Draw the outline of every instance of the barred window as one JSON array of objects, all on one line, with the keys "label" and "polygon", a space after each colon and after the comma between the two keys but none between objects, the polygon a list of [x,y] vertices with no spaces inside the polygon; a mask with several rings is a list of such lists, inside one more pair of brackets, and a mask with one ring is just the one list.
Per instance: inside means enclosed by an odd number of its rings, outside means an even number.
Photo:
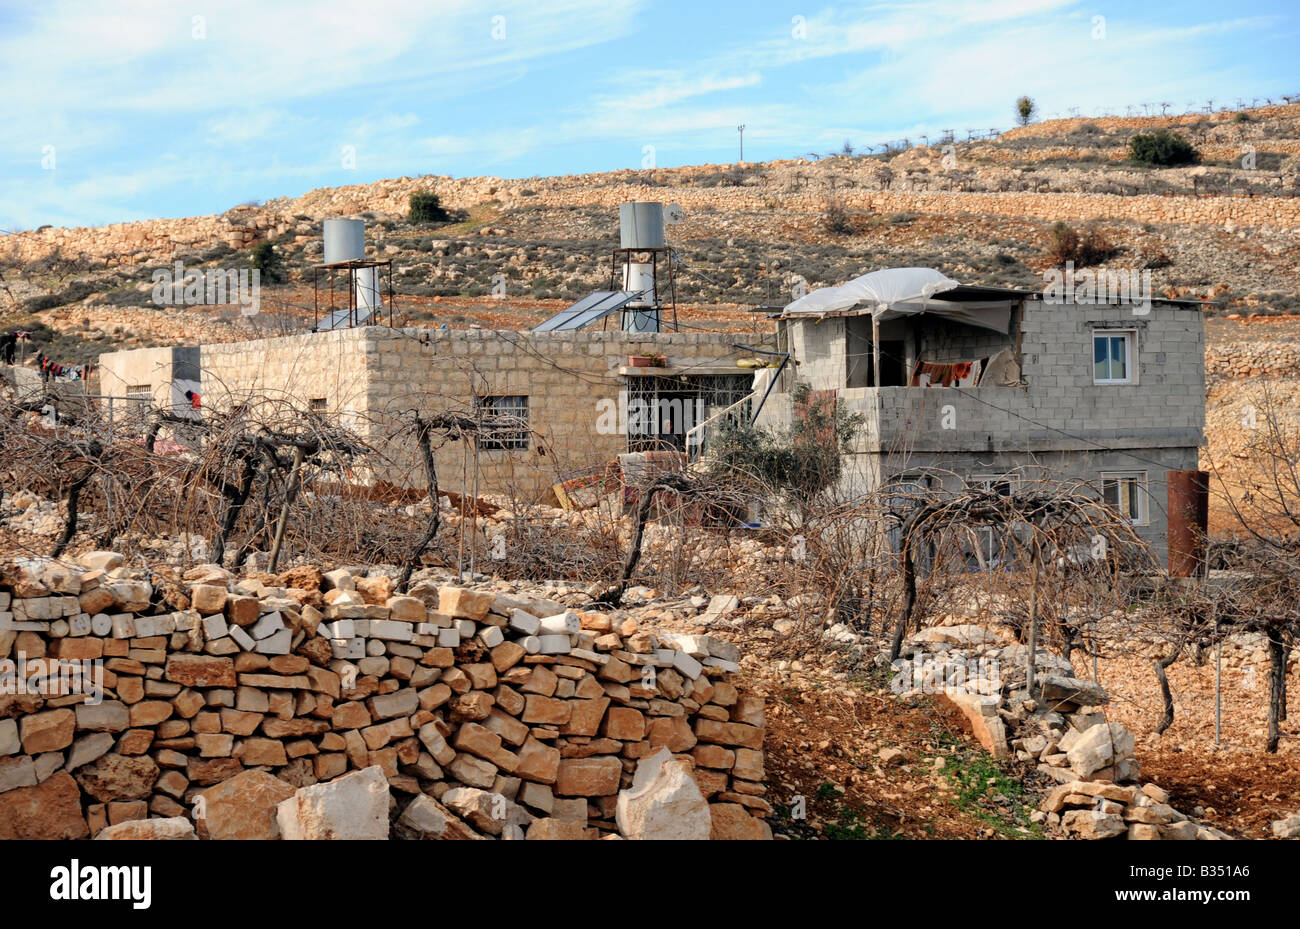
[{"label": "barred window", "polygon": [[475,399],[475,410],[481,412],[483,429],[478,438],[478,448],[485,450],[526,450],[529,446],[529,420],[528,397],[517,395],[479,397]]}]

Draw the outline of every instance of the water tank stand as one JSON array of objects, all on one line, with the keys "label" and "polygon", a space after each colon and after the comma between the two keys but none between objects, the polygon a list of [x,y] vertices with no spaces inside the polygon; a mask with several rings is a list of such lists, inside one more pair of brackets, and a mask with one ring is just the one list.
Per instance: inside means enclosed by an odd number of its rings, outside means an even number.
[{"label": "water tank stand", "polygon": [[[611,290],[622,290],[621,270],[634,262],[633,255],[649,254],[654,284],[651,300],[653,305],[650,309],[656,311],[662,330],[663,308],[660,298],[658,267],[660,252],[665,256],[668,274],[669,310],[671,308],[673,331],[680,331],[678,321],[675,294],[675,275],[670,250],[666,247],[653,249],[641,248],[616,248],[611,250],[611,269],[610,286]],[[608,325],[608,317],[603,323],[602,328]]]}]

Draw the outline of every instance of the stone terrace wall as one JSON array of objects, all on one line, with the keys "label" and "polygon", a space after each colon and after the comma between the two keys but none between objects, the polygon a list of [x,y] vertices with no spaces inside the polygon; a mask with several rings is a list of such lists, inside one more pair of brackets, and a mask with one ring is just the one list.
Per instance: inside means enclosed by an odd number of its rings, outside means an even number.
[{"label": "stone terrace wall", "polygon": [[1258,343],[1236,342],[1211,346],[1206,349],[1206,376],[1217,379],[1238,379],[1262,376],[1278,376],[1292,378],[1300,376],[1300,343]]},{"label": "stone terrace wall", "polygon": [[[0,700],[0,838],[82,838],[119,825],[131,835],[186,832],[192,820],[202,837],[221,838],[344,837],[352,832],[312,819],[334,790],[380,797],[380,832],[421,838],[585,838],[693,833],[695,838],[770,838],[763,782],[763,702],[736,685],[737,647],[709,636],[658,636],[604,614],[568,612],[560,602],[418,581],[407,596],[394,596],[391,578],[297,567],[278,577],[237,580],[215,566],[199,567],[178,583],[121,568],[121,555],[93,552],[76,565],[48,562],[5,566],[0,591],[0,670],[9,675]],[[90,702],[65,679],[59,695],[13,692],[20,659],[34,691],[56,660],[102,671],[102,702]],[[653,756],[653,771],[628,792],[640,762]]]}]

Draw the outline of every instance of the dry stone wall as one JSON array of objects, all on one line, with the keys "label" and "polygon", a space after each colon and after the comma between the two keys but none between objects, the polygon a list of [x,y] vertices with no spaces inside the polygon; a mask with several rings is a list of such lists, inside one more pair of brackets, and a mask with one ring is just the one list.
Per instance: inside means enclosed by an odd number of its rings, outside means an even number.
[{"label": "dry stone wall", "polygon": [[1300,370],[1300,344],[1271,342],[1234,342],[1209,346],[1206,350],[1206,374],[1209,379],[1240,379],[1263,376],[1274,376],[1294,378]]},{"label": "dry stone wall", "polygon": [[[1231,837],[1213,826],[1196,821],[1169,805],[1169,793],[1154,783],[1141,783],[1135,736],[1121,724],[1107,720],[1108,694],[1098,683],[1078,678],[1070,661],[1040,647],[1036,654],[1037,677],[1031,697],[1025,676],[1029,647],[1016,643],[1009,627],[961,623],[927,627],[904,641],[904,657],[893,662],[895,693],[904,698],[931,692],[963,713],[976,740],[996,759],[1015,758],[1057,784],[1045,794],[1030,818],[1054,837],[1087,840],[1119,838],[1131,840],[1223,840]],[[844,629],[833,636],[841,641],[850,634]]]},{"label": "dry stone wall", "polygon": [[[220,215],[139,221],[91,228],[42,228],[5,237],[7,258],[20,264],[40,260],[56,251],[124,264],[170,259],[179,253],[222,243],[239,249],[290,232],[316,234],[320,219],[369,212],[389,218],[406,217],[412,192],[435,190],[449,208],[468,209],[487,204],[494,208],[584,206],[611,209],[628,200],[679,201],[689,217],[682,234],[693,235],[716,221],[689,218],[719,211],[742,211],[767,216],[776,204],[784,213],[822,214],[834,175],[835,193],[849,209],[886,213],[979,214],[1057,221],[1126,220],[1142,223],[1185,223],[1300,230],[1300,201],[1292,197],[1179,196],[1100,194],[1067,192],[907,190],[907,178],[892,179],[893,173],[917,166],[926,175],[943,161],[938,147],[920,146],[897,158],[892,168],[872,159],[835,165],[833,173],[801,158],[764,162],[762,179],[742,187],[698,186],[697,180],[731,165],[703,165],[645,171],[627,170],[543,179],[432,176],[391,178],[365,184],[313,190],[297,198],[282,197],[258,206],[238,207]],[[1001,162],[1029,163],[1040,158],[1090,154],[1075,147],[1027,153],[989,145],[965,147],[974,168],[1002,172]],[[1241,146],[1233,139],[1205,147],[1205,158],[1238,158]],[[1295,142],[1270,140],[1267,150],[1293,154]],[[880,185],[884,171],[892,177],[887,189],[865,190]],[[1123,152],[1109,150],[1099,153],[1111,160]],[[1071,124],[1065,121],[1049,124],[1063,131]]]},{"label": "dry stone wall", "polygon": [[417,580],[407,595],[395,595],[390,576],[297,567],[280,576],[236,579],[217,566],[202,566],[175,580],[123,567],[120,554],[90,553],[77,564],[33,561],[5,565],[0,588],[0,838],[349,838],[771,838],[764,795],[764,702],[738,686],[738,647],[715,637],[657,634],[604,613],[577,612],[545,598]]}]

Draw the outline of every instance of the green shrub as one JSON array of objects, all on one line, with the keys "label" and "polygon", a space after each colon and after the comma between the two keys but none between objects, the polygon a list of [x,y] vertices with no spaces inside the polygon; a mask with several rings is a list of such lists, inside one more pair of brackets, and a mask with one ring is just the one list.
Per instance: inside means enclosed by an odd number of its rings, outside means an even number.
[{"label": "green shrub", "polygon": [[796,503],[810,503],[816,496],[839,481],[841,470],[841,454],[850,448],[864,421],[862,413],[850,413],[843,399],[837,399],[833,405],[818,400],[807,382],[798,382],[792,392],[795,414],[792,427],[786,431],[772,431],[737,423],[710,446],[710,465],[714,477],[721,481],[737,481],[783,492]]},{"label": "green shrub", "polygon": [[832,235],[840,236],[853,235],[856,231],[856,227],[849,213],[840,201],[832,201],[827,204],[822,217],[822,225],[825,231]]},{"label": "green shrub", "polygon": [[1020,96],[1015,103],[1015,109],[1016,119],[1019,125],[1024,126],[1029,125],[1037,108],[1035,103],[1029,96]]},{"label": "green shrub", "polygon": [[251,260],[252,266],[260,272],[260,281],[267,283],[275,283],[281,281],[286,277],[280,258],[272,242],[262,242],[253,249]]},{"label": "green shrub", "polygon": [[1094,226],[1086,228],[1080,239],[1076,262],[1081,267],[1099,264],[1113,256],[1117,250],[1113,243],[1102,230]]},{"label": "green shrub", "polygon": [[441,222],[447,221],[450,217],[446,209],[442,206],[439,195],[431,191],[418,191],[410,195],[408,219],[411,223],[422,224]]},{"label": "green shrub", "polygon": [[1050,231],[1050,238],[1048,250],[1048,256],[1057,264],[1063,264],[1067,261],[1073,261],[1078,251],[1079,243],[1078,233],[1071,227],[1062,221],[1057,221]]},{"label": "green shrub", "polygon": [[1199,155],[1190,143],[1181,136],[1168,130],[1163,129],[1150,133],[1138,133],[1131,138],[1129,144],[1129,159],[1136,163],[1160,166],[1171,166],[1196,163],[1199,159]]}]

